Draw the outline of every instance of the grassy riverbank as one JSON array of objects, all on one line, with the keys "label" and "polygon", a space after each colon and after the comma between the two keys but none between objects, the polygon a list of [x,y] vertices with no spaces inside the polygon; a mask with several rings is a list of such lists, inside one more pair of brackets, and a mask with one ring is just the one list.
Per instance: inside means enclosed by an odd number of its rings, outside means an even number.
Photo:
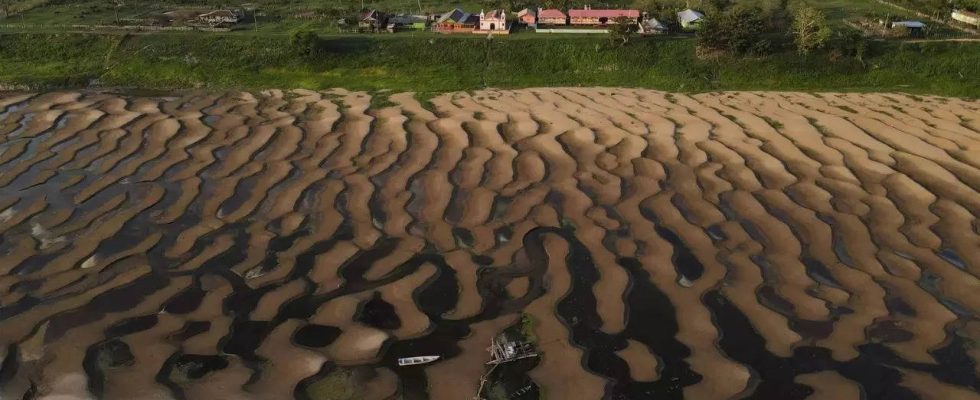
[{"label": "grassy riverbank", "polygon": [[88,34],[0,34],[0,84],[39,87],[81,87],[93,84],[159,89],[204,88],[312,88],[344,87],[370,90],[385,89],[436,92],[491,87],[566,86],[611,86],[644,87],[678,91],[758,90],[853,91],[891,91],[971,97],[980,96],[980,79],[974,71],[980,63],[980,43],[921,43],[875,42],[863,63],[850,59],[831,62],[825,53],[803,58],[789,51],[758,59],[728,58],[701,61],[695,55],[693,39],[638,39],[626,46],[613,45],[606,36],[564,36],[521,35],[489,41],[480,36],[407,36],[393,35],[324,37],[315,56],[304,56],[291,47],[289,36],[174,33],[135,35]]}]

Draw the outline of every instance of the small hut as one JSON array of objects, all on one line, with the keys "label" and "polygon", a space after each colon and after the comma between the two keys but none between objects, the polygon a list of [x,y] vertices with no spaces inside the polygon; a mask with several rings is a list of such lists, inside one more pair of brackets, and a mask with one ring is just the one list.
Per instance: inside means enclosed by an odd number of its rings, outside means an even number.
[{"label": "small hut", "polygon": [[528,26],[532,27],[536,26],[537,20],[537,16],[535,11],[529,8],[525,8],[520,11],[516,14],[517,19],[519,23]]},{"label": "small hut", "polygon": [[640,25],[641,34],[647,35],[664,34],[668,33],[669,29],[667,25],[652,17],[645,18]]},{"label": "small hut", "polygon": [[678,20],[681,25],[683,29],[690,30],[695,30],[699,28],[704,19],[705,15],[698,11],[691,9],[687,9],[677,13]]},{"label": "small hut", "polygon": [[924,35],[924,31],[926,24],[920,21],[913,21],[910,20],[906,21],[894,21],[889,24],[889,28],[895,30],[905,29],[908,35],[911,36],[920,37]]}]

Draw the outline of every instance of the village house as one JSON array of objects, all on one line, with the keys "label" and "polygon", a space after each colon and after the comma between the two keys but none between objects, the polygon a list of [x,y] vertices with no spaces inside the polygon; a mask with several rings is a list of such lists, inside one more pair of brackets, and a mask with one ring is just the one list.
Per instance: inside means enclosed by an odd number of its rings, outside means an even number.
[{"label": "village house", "polygon": [[482,9],[479,18],[479,30],[482,34],[484,32],[501,33],[508,32],[506,20],[506,12],[500,8],[496,10],[492,10],[488,13],[485,13]]},{"label": "village house", "polygon": [[518,22],[527,26],[535,26],[537,22],[537,17],[535,11],[528,8],[526,8],[519,11],[516,15]]},{"label": "village house", "polygon": [[377,10],[363,10],[358,17],[358,29],[370,29],[379,28],[386,25],[387,16],[383,13]]},{"label": "village house", "polygon": [[467,13],[457,8],[449,12],[442,15],[434,24],[433,29],[438,32],[445,33],[451,33],[472,32],[479,26],[479,15]]},{"label": "village house", "polygon": [[537,24],[542,25],[566,25],[568,21],[566,14],[561,11],[557,9],[539,9],[537,15]]},{"label": "village house", "polygon": [[575,9],[569,10],[568,14],[571,25],[604,25],[608,23],[614,23],[614,18],[624,17],[629,18],[635,22],[638,22],[640,15],[640,11],[629,9],[625,10],[603,9],[592,9],[588,5],[583,9]]},{"label": "village house", "polygon": [[696,11],[692,9],[687,9],[677,13],[678,20],[682,28],[688,30],[693,30],[699,28],[704,18],[704,14],[700,12]]},{"label": "village house", "polygon": [[668,33],[669,29],[668,29],[667,25],[652,17],[646,17],[640,25],[640,33],[646,35],[663,34]]},{"label": "village house", "polygon": [[215,10],[207,13],[198,15],[197,20],[200,22],[213,26],[229,26],[238,23],[242,16],[240,12],[228,10]]},{"label": "village house", "polygon": [[396,15],[389,18],[387,27],[386,27],[389,32],[393,32],[401,30],[425,30],[427,26],[427,17],[423,15]]}]

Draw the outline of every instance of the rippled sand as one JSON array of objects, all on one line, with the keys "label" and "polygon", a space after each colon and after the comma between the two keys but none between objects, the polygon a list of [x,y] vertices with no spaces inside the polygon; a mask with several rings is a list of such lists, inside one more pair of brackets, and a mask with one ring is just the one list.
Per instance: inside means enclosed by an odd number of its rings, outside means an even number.
[{"label": "rippled sand", "polygon": [[[390,95],[394,106],[371,110],[368,94],[349,91],[201,94],[159,99],[100,93],[1,94],[0,116],[0,398],[70,399],[408,398],[471,399],[477,391],[492,336],[530,319],[542,357],[512,365],[496,375],[492,398],[610,399],[804,399],[977,399],[980,369],[980,102],[893,94],[728,93],[685,95],[643,90],[596,88],[486,91],[442,95],[423,105],[410,94]],[[398,357],[437,354],[443,359],[423,367],[399,368]]]}]

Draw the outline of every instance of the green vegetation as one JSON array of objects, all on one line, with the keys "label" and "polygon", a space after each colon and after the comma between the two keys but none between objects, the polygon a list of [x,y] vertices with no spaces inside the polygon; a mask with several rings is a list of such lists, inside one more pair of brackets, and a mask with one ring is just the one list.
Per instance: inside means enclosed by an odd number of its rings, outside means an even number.
[{"label": "green vegetation", "polygon": [[[213,0],[0,0],[0,25],[11,23],[11,27],[0,26],[0,31],[64,32],[66,27],[77,25],[108,25],[145,24],[158,18],[165,12],[185,10],[199,11],[224,7],[245,8],[247,16],[237,28],[243,33],[284,34],[300,28],[315,29],[321,33],[338,31],[337,20],[351,18],[362,7],[400,13],[420,13],[445,12],[457,6],[473,13],[483,9],[503,8],[513,12],[528,6],[556,7],[564,9],[590,4],[594,8],[624,8],[631,7],[646,11],[669,26],[675,24],[675,12],[691,6],[711,14],[732,7],[759,8],[766,10],[785,8],[786,4],[795,5],[799,1],[771,0],[609,0],[602,1],[580,0],[547,0],[539,3],[525,0],[367,0],[360,2],[309,0],[250,0],[247,7],[241,7],[241,3]],[[899,15],[908,13],[872,0],[807,0],[806,3],[825,12],[833,26],[842,26],[844,19],[870,14],[884,14]],[[951,3],[945,0],[890,0],[897,4],[932,14],[937,8],[947,15],[952,3],[968,9],[973,8],[980,0],[957,0]],[[16,17],[4,20],[4,6]],[[253,20],[258,20],[258,28],[252,25]]]},{"label": "green vegetation", "polygon": [[[311,88],[343,87],[372,91],[414,91],[426,107],[432,107],[427,99],[440,92],[495,87],[508,88],[542,86],[613,86],[644,87],[675,91],[774,90],[900,91],[978,97],[975,66],[980,64],[980,43],[933,43],[871,42],[856,31],[844,29],[844,19],[875,13],[892,15],[898,9],[869,0],[809,0],[812,10],[790,0],[613,0],[590,2],[594,8],[631,6],[648,11],[676,30],[675,12],[688,6],[707,11],[708,19],[697,40],[681,37],[637,37],[631,28],[615,26],[610,35],[617,44],[594,35],[542,35],[519,33],[489,40],[477,35],[447,36],[429,32],[386,34],[338,34],[338,19],[348,19],[361,5],[352,2],[303,0],[253,0],[244,22],[228,33],[174,32],[123,34],[116,32],[83,32],[71,25],[124,25],[148,21],[166,11],[187,10],[188,15],[228,4],[219,0],[0,0],[11,16],[0,20],[0,85],[39,88],[100,86],[157,89],[206,88],[220,89]],[[440,11],[456,6],[472,11],[497,7],[514,10],[531,4],[524,0],[471,0],[451,4],[437,0],[366,0],[364,7],[403,12]],[[795,47],[790,34],[791,14],[811,11],[819,29],[797,29]],[[587,1],[549,0],[540,5],[547,7],[579,7]],[[387,105],[387,97],[381,95],[375,105]],[[932,4],[934,0],[895,0]],[[792,48],[808,56],[800,58]]]},{"label": "green vegetation", "polygon": [[730,54],[761,56],[772,52],[772,42],[765,34],[778,32],[775,28],[775,24],[769,23],[764,12],[760,9],[740,8],[728,12],[717,14],[706,19],[697,32],[699,54],[703,56],[708,55],[715,56],[718,52]]},{"label": "green vegetation", "polygon": [[378,109],[388,107],[390,107],[398,105],[390,100],[390,93],[382,91],[375,91],[370,93],[371,97],[370,102],[370,107],[373,109]]},{"label": "green vegetation", "polygon": [[863,42],[859,61],[854,47],[822,51],[803,59],[792,52],[780,52],[759,59],[724,55],[711,59],[699,59],[695,54],[695,40],[665,38],[640,38],[623,47],[596,36],[551,36],[521,35],[489,41],[477,36],[412,37],[395,35],[318,37],[314,56],[302,54],[290,45],[290,37],[177,33],[145,35],[76,34],[0,34],[0,83],[36,87],[84,87],[96,81],[102,85],[153,89],[204,88],[224,89],[301,88],[318,89],[336,87],[357,89],[425,92],[423,99],[439,92],[476,89],[486,86],[506,88],[544,86],[613,86],[644,87],[675,91],[757,90],[898,91],[976,97],[980,79],[973,71],[980,62],[980,44],[965,42],[914,43],[900,42]]},{"label": "green vegetation", "polygon": [[637,33],[638,29],[635,20],[625,17],[617,17],[609,28],[609,32],[612,39],[616,41],[621,41],[624,45],[628,43],[631,37],[632,37]]},{"label": "green vegetation", "polygon": [[522,339],[523,341],[532,342],[532,343],[537,341],[537,337],[535,331],[539,323],[529,314],[525,312],[521,312],[520,328],[520,332],[523,338]]},{"label": "green vegetation", "polygon": [[332,372],[308,386],[306,389],[306,394],[310,400],[353,400],[358,398],[357,394],[353,387],[351,380],[350,372],[342,369],[339,369]]},{"label": "green vegetation", "polygon": [[822,11],[816,9],[808,6],[797,8],[794,17],[792,27],[797,50],[801,55],[806,55],[815,50],[823,47],[830,39],[833,33],[830,29],[826,22],[826,18]]},{"label": "green vegetation", "polygon": [[761,118],[765,121],[773,128],[777,130],[781,129],[785,126],[780,122],[775,120],[769,117],[764,115],[760,115]]}]

